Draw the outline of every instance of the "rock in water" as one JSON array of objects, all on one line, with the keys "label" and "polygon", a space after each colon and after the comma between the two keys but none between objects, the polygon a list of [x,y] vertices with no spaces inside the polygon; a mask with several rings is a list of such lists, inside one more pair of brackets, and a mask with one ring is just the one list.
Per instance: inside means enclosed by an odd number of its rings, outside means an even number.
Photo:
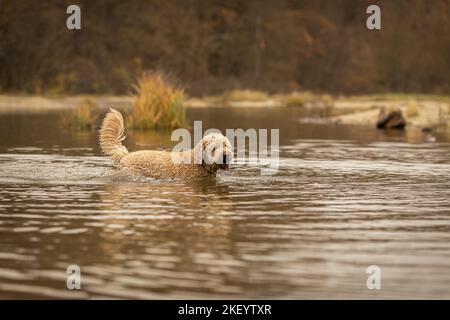
[{"label": "rock in water", "polygon": [[377,123],[377,128],[380,129],[397,129],[402,130],[404,129],[406,125],[406,121],[402,114],[402,110],[398,110],[392,111],[386,114],[385,112],[385,108],[383,106],[380,110],[380,111]]}]

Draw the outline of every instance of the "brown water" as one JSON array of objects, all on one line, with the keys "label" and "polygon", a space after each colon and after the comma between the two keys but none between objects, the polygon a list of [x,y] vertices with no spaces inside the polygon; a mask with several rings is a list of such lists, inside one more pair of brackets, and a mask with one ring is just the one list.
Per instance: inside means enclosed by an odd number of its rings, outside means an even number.
[{"label": "brown water", "polygon": [[[412,129],[405,132],[382,132],[366,127],[329,126],[299,122],[302,111],[295,109],[213,109],[190,109],[188,118],[204,121],[203,128],[280,128],[280,170],[276,176],[260,176],[258,167],[239,165],[211,180],[189,183],[126,178],[113,175],[111,161],[99,154],[95,132],[78,132],[62,127],[59,114],[0,115],[0,298],[345,298],[450,298],[450,145],[448,135],[436,133],[437,143],[427,143],[422,132]],[[125,143],[132,150],[150,148],[171,149],[169,133],[130,133]],[[66,290],[66,267],[73,264],[80,265],[82,290]],[[381,269],[381,290],[367,290],[366,267],[377,264]]]}]

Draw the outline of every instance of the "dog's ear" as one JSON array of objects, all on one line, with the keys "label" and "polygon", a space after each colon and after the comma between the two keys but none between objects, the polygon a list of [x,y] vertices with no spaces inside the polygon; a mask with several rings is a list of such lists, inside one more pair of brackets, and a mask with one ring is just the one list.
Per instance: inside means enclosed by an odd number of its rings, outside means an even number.
[{"label": "dog's ear", "polygon": [[202,163],[204,163],[205,162],[206,152],[208,146],[210,142],[209,139],[203,138],[201,141],[201,149]]},{"label": "dog's ear", "polygon": [[194,163],[197,164],[203,164],[204,162],[205,151],[206,149],[207,143],[205,139],[203,137],[202,140],[198,143],[194,149]]}]

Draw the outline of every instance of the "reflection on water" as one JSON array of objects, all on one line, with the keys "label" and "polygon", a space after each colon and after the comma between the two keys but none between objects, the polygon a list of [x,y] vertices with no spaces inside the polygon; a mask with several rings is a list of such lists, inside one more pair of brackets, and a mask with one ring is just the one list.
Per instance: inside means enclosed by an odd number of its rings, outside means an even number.
[{"label": "reflection on water", "polygon": [[[303,124],[298,121],[303,111],[292,109],[286,111],[249,109],[190,109],[190,119],[203,120],[203,128],[280,128],[280,170],[276,176],[260,176],[258,167],[239,165],[213,179],[189,183],[125,177],[115,173],[109,160],[99,155],[95,132],[80,133],[61,128],[58,114],[0,116],[0,298],[367,298],[450,298],[450,144],[447,136],[437,134],[437,143],[426,143],[420,131],[384,133],[368,128]],[[170,148],[169,133],[135,133],[128,133],[127,144],[132,150],[142,148]],[[66,267],[72,264],[80,265],[82,274],[82,291],[66,290]],[[366,268],[374,263],[382,269],[382,290],[368,290]]]}]

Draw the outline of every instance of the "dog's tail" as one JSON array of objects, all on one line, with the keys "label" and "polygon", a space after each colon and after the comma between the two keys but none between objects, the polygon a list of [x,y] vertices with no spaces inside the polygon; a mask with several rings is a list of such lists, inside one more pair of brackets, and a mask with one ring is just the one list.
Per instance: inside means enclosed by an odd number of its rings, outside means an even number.
[{"label": "dog's tail", "polygon": [[104,154],[108,155],[113,159],[115,163],[118,163],[122,157],[128,154],[128,150],[123,146],[121,142],[125,139],[124,130],[125,130],[123,118],[121,113],[111,108],[103,120],[101,128],[99,134],[99,141],[101,150]]}]

